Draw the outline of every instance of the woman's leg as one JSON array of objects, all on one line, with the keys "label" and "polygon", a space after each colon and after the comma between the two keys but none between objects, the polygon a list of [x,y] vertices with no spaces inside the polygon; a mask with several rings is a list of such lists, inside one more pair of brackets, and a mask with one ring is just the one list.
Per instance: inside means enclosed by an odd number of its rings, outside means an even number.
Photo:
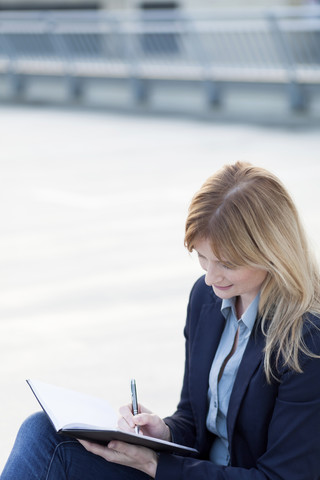
[{"label": "woman's leg", "polygon": [[57,434],[45,414],[41,412],[31,416],[23,423],[19,431],[12,451],[1,475],[1,480],[146,480],[150,478],[143,473],[133,469],[110,463],[101,458],[86,451],[78,441]]}]

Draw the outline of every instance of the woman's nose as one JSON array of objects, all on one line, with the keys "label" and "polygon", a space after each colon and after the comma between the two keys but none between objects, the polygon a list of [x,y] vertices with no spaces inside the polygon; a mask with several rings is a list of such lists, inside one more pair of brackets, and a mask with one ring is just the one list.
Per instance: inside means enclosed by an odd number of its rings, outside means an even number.
[{"label": "woman's nose", "polygon": [[222,275],[215,266],[211,265],[209,265],[206,272],[205,279],[205,283],[209,286],[213,286],[211,285],[218,284],[222,279]]}]

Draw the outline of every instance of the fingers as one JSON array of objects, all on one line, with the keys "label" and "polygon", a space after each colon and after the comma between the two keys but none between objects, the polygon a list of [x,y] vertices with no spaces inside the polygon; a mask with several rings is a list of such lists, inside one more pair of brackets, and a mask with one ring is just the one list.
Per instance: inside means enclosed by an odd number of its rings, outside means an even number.
[{"label": "fingers", "polygon": [[134,431],[135,423],[133,420],[133,419],[121,417],[118,421],[118,427],[121,431],[128,432],[132,433]]},{"label": "fingers", "polygon": [[134,446],[121,441],[117,441],[113,440],[108,443],[108,445],[103,445],[83,440],[78,439],[79,443],[88,451],[94,454],[102,457],[106,460],[112,462],[131,466],[135,468],[139,468],[136,462],[144,463],[145,457],[149,456],[153,456],[153,452],[147,448]]},{"label": "fingers", "polygon": [[132,467],[146,473],[150,478],[155,478],[158,462],[158,458],[155,452],[147,448],[130,445],[124,442],[118,441],[112,441],[106,446],[101,445],[82,440],[78,440],[83,446],[87,450],[92,453],[100,456],[106,460],[112,462]]},{"label": "fingers", "polygon": [[108,460],[112,461],[116,461],[116,457],[119,455],[115,455],[115,451],[118,454],[124,454],[128,455],[134,447],[124,442],[118,441],[112,441],[107,444],[109,445],[102,445],[100,444],[78,439],[78,440],[86,450],[92,453],[100,456]]},{"label": "fingers", "polygon": [[79,443],[88,451],[95,454],[100,456],[105,457],[105,453],[108,448],[108,446],[103,445],[91,442],[84,440],[78,439]]},{"label": "fingers", "polygon": [[171,433],[169,428],[161,418],[154,414],[146,413],[141,413],[135,416],[132,415],[126,418],[122,417],[118,423],[119,429],[133,433],[134,431],[134,426],[138,426],[140,428],[139,432],[140,434],[158,438],[169,441],[171,440]]},{"label": "fingers", "polygon": [[132,408],[131,403],[120,408],[119,411],[121,416],[118,421],[118,426],[120,430],[132,432],[136,425],[141,426],[148,425],[149,421],[149,417],[151,416],[151,411],[144,407],[143,405],[139,404],[139,415],[134,416],[132,412]]},{"label": "fingers", "polygon": [[118,425],[121,430],[128,431],[132,431],[133,428],[134,430],[135,424],[134,417],[132,412],[131,405],[126,405],[122,407],[119,410],[121,416],[119,420],[118,421]]},{"label": "fingers", "polygon": [[[118,423],[118,428],[123,431],[132,433],[135,432],[135,427],[138,426],[142,426],[142,427],[147,424],[148,424],[148,418],[140,414],[138,415],[124,418],[124,417],[119,418]],[[142,433],[143,435],[143,433],[140,429],[140,433]]]},{"label": "fingers", "polygon": [[135,416],[134,417],[134,421],[136,425],[143,426],[147,426],[151,427],[155,426],[159,422],[159,418],[157,415],[149,413],[142,413]]},{"label": "fingers", "polygon": [[[119,411],[122,416],[125,416],[130,413],[132,416],[132,405],[130,404],[128,404],[121,407],[120,407]],[[151,411],[141,404],[139,402],[138,409],[139,413],[152,413]]]}]

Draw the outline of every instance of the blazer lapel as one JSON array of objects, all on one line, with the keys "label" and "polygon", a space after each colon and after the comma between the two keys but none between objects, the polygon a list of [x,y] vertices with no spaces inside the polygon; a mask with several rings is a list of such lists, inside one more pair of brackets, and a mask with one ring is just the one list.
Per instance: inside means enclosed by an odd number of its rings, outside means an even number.
[{"label": "blazer lapel", "polygon": [[207,401],[208,384],[209,374],[213,359],[217,349],[225,324],[225,320],[221,312],[221,301],[219,300],[211,304],[205,304],[202,308],[197,329],[190,356],[192,360],[190,367],[190,380],[189,389],[195,416],[198,420],[198,426],[205,425],[205,421],[208,406]]},{"label": "blazer lapel", "polygon": [[239,368],[231,395],[228,409],[227,420],[228,436],[230,443],[233,435],[236,420],[243,397],[252,376],[263,359],[263,351],[265,344],[265,338],[260,328],[257,330],[254,329],[249,340],[241,362]]}]

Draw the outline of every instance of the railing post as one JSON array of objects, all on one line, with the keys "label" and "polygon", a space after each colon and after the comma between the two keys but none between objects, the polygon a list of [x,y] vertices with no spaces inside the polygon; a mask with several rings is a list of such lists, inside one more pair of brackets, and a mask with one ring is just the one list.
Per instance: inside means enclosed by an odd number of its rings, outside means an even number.
[{"label": "railing post", "polygon": [[68,47],[66,46],[61,34],[58,33],[56,20],[52,16],[48,16],[46,23],[47,27],[47,31],[52,41],[52,43],[57,53],[57,57],[62,59],[64,66],[64,75],[66,83],[69,98],[73,101],[78,101],[83,94],[83,83],[80,78],[76,77],[72,72],[72,56],[69,54]]},{"label": "railing post", "polygon": [[278,24],[277,17],[273,13],[268,15],[269,20],[269,24],[273,33],[276,45],[281,57],[283,63],[286,68],[288,81],[287,88],[290,106],[294,110],[301,111],[307,109],[306,100],[302,86],[298,81],[295,66],[295,62],[292,50]]},{"label": "railing post", "polygon": [[221,89],[216,81],[215,81],[211,79],[206,79],[203,81],[204,87],[204,89],[208,104],[212,107],[217,107],[221,106]]},{"label": "railing post", "polygon": [[130,78],[130,82],[133,98],[135,103],[138,104],[142,104],[147,102],[148,100],[148,94],[147,81],[144,79],[133,76]]},{"label": "railing post", "polygon": [[25,93],[26,83],[25,79],[22,75],[18,74],[15,70],[14,64],[16,55],[16,51],[12,43],[9,39],[7,34],[7,37],[4,33],[2,39],[8,53],[9,60],[8,79],[10,87],[10,91],[12,95],[15,99],[22,99]]},{"label": "railing post", "polygon": [[136,105],[141,105],[147,102],[149,97],[148,93],[148,89],[147,80],[142,78],[139,74],[139,60],[138,62],[139,54],[138,37],[137,33],[134,29],[133,20],[130,20],[130,24],[127,26],[125,47],[126,55],[126,60],[128,64],[129,68],[129,84],[131,89],[133,100]]},{"label": "railing post", "polygon": [[[210,74],[210,62],[205,52],[205,46],[202,44],[199,32],[198,32],[194,26],[191,28],[189,27],[192,34],[194,40],[193,44],[195,48],[196,56],[202,68],[203,78],[202,82],[205,95],[207,102],[210,107],[217,107],[221,106],[221,89],[217,82],[214,80]],[[188,25],[192,25],[191,20]]]},{"label": "railing post", "polygon": [[303,90],[303,86],[298,83],[293,81],[289,83],[287,87],[289,99],[290,104],[292,109],[296,111],[303,111],[307,109],[307,101],[305,92]]}]

